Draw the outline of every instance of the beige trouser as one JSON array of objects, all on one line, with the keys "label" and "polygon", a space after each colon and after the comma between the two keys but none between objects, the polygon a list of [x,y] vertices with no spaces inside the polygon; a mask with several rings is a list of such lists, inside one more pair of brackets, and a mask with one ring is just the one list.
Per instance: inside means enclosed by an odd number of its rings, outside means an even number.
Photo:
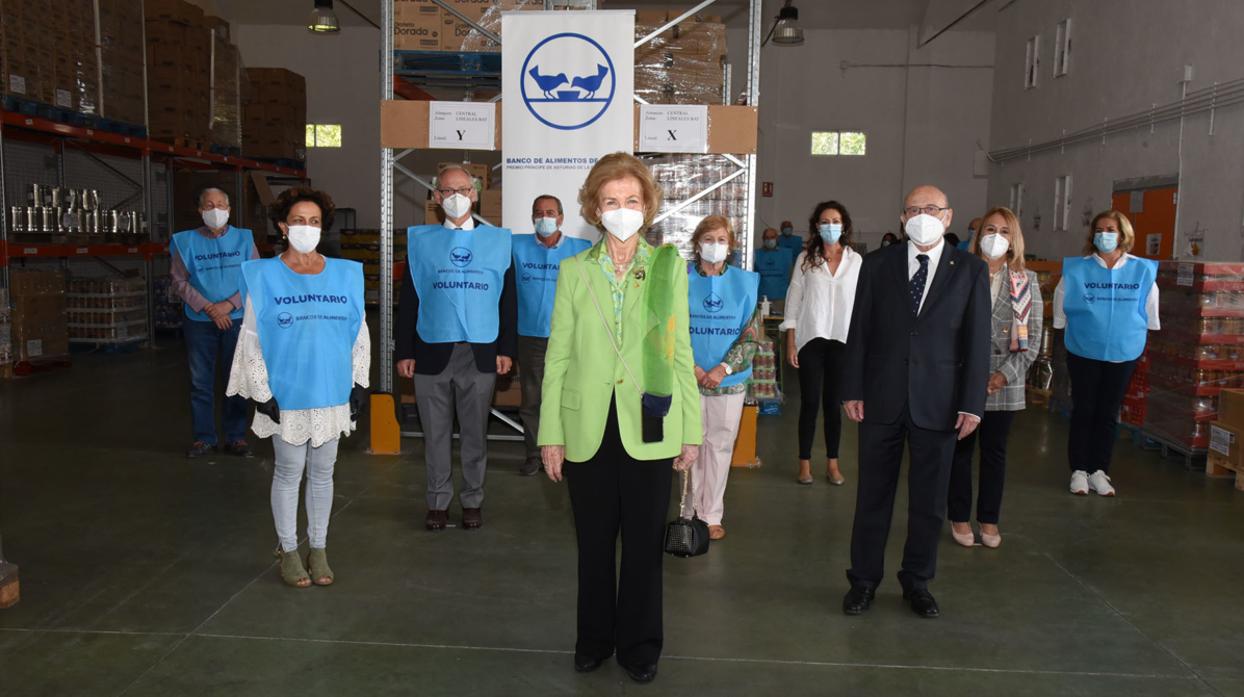
[{"label": "beige trouser", "polygon": [[724,496],[732,458],[732,454],[744,403],[745,393],[701,397],[703,439],[698,458],[691,468],[693,493],[692,499],[695,515],[710,525],[721,525],[724,509]]}]

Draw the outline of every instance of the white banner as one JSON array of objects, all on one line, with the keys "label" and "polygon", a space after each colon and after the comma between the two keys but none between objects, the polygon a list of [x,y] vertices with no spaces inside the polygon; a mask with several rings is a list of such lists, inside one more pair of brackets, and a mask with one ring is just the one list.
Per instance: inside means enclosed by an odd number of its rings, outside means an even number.
[{"label": "white banner", "polygon": [[600,156],[616,151],[633,152],[634,138],[633,79],[634,10],[609,11],[511,12],[502,14],[502,104],[503,190],[502,224],[517,233],[532,232],[531,209],[534,199],[547,193],[558,197],[563,203],[565,218],[563,230],[568,235],[596,240],[599,233],[579,217],[578,192],[592,166]]}]

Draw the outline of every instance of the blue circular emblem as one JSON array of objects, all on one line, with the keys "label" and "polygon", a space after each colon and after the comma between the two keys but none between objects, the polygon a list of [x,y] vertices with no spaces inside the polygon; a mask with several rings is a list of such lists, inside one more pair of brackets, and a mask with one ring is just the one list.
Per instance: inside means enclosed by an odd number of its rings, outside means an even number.
[{"label": "blue circular emblem", "polygon": [[564,32],[549,36],[536,44],[524,61],[520,76],[520,91],[527,109],[539,121],[549,127],[561,130],[577,130],[592,124],[609,109],[616,89],[616,76],[611,58],[598,42],[582,34]]},{"label": "blue circular emblem", "polygon": [[469,266],[473,259],[473,252],[467,248],[461,247],[456,247],[450,250],[450,262],[459,268]]},{"label": "blue circular emblem", "polygon": [[294,322],[293,315],[287,312],[282,312],[277,317],[278,326],[281,328],[289,328]]},{"label": "blue circular emblem", "polygon": [[721,311],[724,307],[724,302],[721,297],[715,293],[711,293],[703,299],[703,306],[705,310],[711,313],[716,313]]}]

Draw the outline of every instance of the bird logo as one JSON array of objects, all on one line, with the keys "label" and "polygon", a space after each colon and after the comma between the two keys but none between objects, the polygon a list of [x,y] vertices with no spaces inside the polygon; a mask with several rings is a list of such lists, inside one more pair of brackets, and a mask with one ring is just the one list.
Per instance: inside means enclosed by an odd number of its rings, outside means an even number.
[{"label": "bird logo", "polygon": [[277,317],[278,326],[281,328],[288,328],[293,325],[294,321],[293,315],[287,312],[282,312]]},{"label": "bird logo", "polygon": [[560,130],[577,130],[593,124],[610,108],[617,86],[617,77],[613,61],[600,43],[588,36],[573,31],[553,34],[537,42],[527,55],[518,74],[521,96],[530,114],[542,124]]},{"label": "bird logo", "polygon": [[460,268],[468,266],[473,261],[473,252],[466,248],[460,247],[456,247],[450,250],[450,259],[452,264]]},{"label": "bird logo", "polygon": [[724,307],[724,302],[722,298],[715,293],[711,293],[703,299],[703,306],[705,310],[711,313],[716,313],[721,311]]}]

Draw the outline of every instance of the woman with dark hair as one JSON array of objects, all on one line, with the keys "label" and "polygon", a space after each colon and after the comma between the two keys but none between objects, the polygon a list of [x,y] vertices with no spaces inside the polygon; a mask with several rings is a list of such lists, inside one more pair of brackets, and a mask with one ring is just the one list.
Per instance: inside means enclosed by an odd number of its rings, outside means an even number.
[{"label": "woman with dark hair", "polygon": [[[333,498],[333,476],[339,438],[353,431],[369,385],[370,341],[364,315],[364,289],[362,267],[358,262],[326,258],[316,251],[322,229],[330,227],[335,206],[326,193],[306,188],[291,188],[282,193],[271,207],[270,218],[288,246],[279,257],[246,262],[242,269],[247,292],[240,340],[234,358],[226,394],[246,397],[257,404],[252,429],[259,438],[272,438],[275,458],[271,498],[283,582],[297,588],[332,584],[335,577],[327,562],[326,539]],[[310,575],[298,552],[297,529],[298,491],[304,472],[308,481],[305,494]]]},{"label": "woman with dark hair", "polygon": [[813,481],[810,462],[818,409],[823,407],[826,454],[826,476],[833,485],[840,486],[846,482],[839,469],[838,450],[841,427],[838,392],[840,377],[838,365],[842,357],[848,332],[862,257],[849,246],[854,232],[850,216],[844,205],[835,201],[818,203],[809,221],[811,232],[805,249],[796,260],[785,305],[786,355],[790,365],[799,370],[800,393],[799,440],[799,484],[810,485]]}]

